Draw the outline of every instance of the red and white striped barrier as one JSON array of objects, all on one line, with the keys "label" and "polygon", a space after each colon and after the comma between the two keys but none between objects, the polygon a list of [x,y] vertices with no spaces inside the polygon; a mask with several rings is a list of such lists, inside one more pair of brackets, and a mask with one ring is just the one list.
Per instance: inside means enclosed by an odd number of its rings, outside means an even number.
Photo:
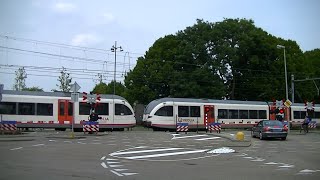
[{"label": "red and white striped barrier", "polygon": [[15,124],[0,124],[0,130],[3,131],[17,131],[17,125]]},{"label": "red and white striped barrier", "polygon": [[176,131],[179,132],[187,132],[188,130],[188,123],[177,123],[177,126]]},{"label": "red and white striped barrier", "polygon": [[210,132],[215,131],[219,132],[220,134],[221,128],[221,124],[219,123],[213,123],[209,125],[209,130]]},{"label": "red and white striped barrier", "polygon": [[84,134],[86,132],[99,132],[99,124],[96,122],[87,122],[83,124],[83,130]]}]

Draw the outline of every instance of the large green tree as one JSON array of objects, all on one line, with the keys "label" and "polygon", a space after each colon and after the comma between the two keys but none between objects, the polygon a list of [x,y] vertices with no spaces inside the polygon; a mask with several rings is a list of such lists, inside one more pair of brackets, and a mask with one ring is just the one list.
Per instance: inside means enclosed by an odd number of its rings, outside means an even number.
[{"label": "large green tree", "polygon": [[15,72],[16,76],[15,78],[15,82],[13,88],[13,90],[20,91],[22,91],[25,87],[26,89],[25,79],[26,81],[27,75],[27,74],[23,66],[22,68],[20,68],[16,71]]},{"label": "large green tree", "polygon": [[[94,87],[93,92],[93,93],[100,94],[114,94],[114,81],[112,81],[108,84],[104,84],[106,83],[101,82]],[[125,94],[126,89],[124,85],[120,82],[116,82],[115,85],[115,94],[123,97],[127,96]]]},{"label": "large green tree", "polygon": [[59,75],[58,80],[60,84],[56,84],[57,88],[58,86],[59,88],[62,92],[70,92],[71,86],[72,78],[71,78],[69,73],[67,73],[67,69],[63,67],[62,66],[62,70],[60,72],[60,77]]}]

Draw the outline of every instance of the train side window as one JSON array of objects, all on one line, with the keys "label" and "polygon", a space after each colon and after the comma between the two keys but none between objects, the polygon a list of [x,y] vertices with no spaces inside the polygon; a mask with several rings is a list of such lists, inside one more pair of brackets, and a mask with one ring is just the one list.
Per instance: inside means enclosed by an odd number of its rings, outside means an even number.
[{"label": "train side window", "polygon": [[301,115],[300,111],[294,111],[294,119],[301,119]]},{"label": "train side window", "polygon": [[258,111],[256,110],[249,110],[249,118],[252,119],[258,119]]},{"label": "train side window", "polygon": [[200,106],[190,106],[190,117],[200,117]]},{"label": "train side window", "polygon": [[79,105],[79,115],[90,115],[90,113],[91,105],[87,103],[80,102]]},{"label": "train side window", "polygon": [[35,115],[35,104],[33,103],[18,103],[18,114],[21,115]]},{"label": "train side window", "polygon": [[228,113],[227,109],[218,109],[218,118],[221,119],[227,119],[228,117]]},{"label": "train side window", "polygon": [[178,106],[178,116],[181,117],[189,117],[189,106]]},{"label": "train side window", "polygon": [[43,103],[37,103],[36,106],[37,106],[37,110],[36,114],[39,115],[49,116],[53,116],[53,104]]},{"label": "train side window", "polygon": [[320,112],[315,112],[315,118],[319,119],[320,117]]},{"label": "train side window", "polygon": [[64,102],[60,102],[60,107],[59,105],[60,109],[59,107],[60,112],[60,116],[64,116],[65,108],[65,103]]},{"label": "train side window", "polygon": [[306,111],[300,111],[301,115],[300,116],[301,118],[299,119],[304,119],[306,115]]},{"label": "train side window", "polygon": [[130,115],[134,114],[132,112],[126,105],[122,104],[115,104],[115,115]]},{"label": "train side window", "polygon": [[107,103],[101,103],[97,104],[97,105],[95,109],[95,110],[98,115],[109,115],[109,104]]},{"label": "train side window", "polygon": [[239,111],[237,110],[229,110],[229,114],[227,115],[229,115],[229,119],[239,119],[239,115],[238,117],[239,113]]},{"label": "train side window", "polygon": [[248,110],[239,110],[239,118],[242,119],[248,119],[248,114],[249,116]]},{"label": "train side window", "polygon": [[16,114],[16,103],[14,102],[0,102],[0,114]]},{"label": "train side window", "polygon": [[68,103],[68,116],[73,116],[73,103],[69,102]]},{"label": "train side window", "polygon": [[259,119],[267,119],[267,115],[265,114],[267,114],[265,110],[261,110],[257,111],[259,112]]},{"label": "train side window", "polygon": [[156,111],[155,115],[160,116],[173,116],[173,106],[165,106],[163,107],[162,107]]}]

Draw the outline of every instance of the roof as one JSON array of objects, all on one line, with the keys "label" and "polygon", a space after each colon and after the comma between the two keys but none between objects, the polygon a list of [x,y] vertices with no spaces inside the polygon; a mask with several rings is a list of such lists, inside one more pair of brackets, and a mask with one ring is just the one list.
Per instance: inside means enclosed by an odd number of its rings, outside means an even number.
[{"label": "roof", "polygon": [[[231,100],[225,100],[207,99],[202,99],[184,98],[163,98],[155,100],[154,100],[150,102],[147,106],[145,110],[145,113],[148,114],[159,104],[165,102],[179,102],[198,103],[202,103],[227,104],[234,104],[259,105],[267,105],[267,102],[259,101],[249,101]],[[304,106],[304,104],[300,103],[294,103],[296,104],[292,104],[292,106]]]},{"label": "roof", "polygon": [[[3,94],[14,95],[19,95],[36,96],[42,96],[59,97],[71,97],[71,92],[49,92],[31,91],[21,91],[7,90],[3,90]],[[106,99],[112,99],[114,97],[116,99],[126,100],[126,99],[120,96],[116,95],[104,94],[100,94],[101,98]],[[83,94],[83,93],[79,93],[81,97]]]}]

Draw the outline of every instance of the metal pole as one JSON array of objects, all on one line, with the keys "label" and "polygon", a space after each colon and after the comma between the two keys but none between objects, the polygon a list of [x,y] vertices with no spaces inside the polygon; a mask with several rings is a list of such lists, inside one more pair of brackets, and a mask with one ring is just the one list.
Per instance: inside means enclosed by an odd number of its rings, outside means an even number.
[{"label": "metal pole", "polygon": [[292,90],[292,103],[294,103],[294,76],[292,73],[291,78],[291,85],[292,87],[291,86]]},{"label": "metal pole", "polygon": [[115,41],[114,51],[115,53],[115,58],[114,71],[114,90],[113,94],[115,95],[115,91],[116,81],[116,59],[117,45],[117,41]]},{"label": "metal pole", "polygon": [[286,100],[288,100],[288,88],[287,79],[287,75],[286,60],[286,56],[285,47],[284,50],[284,59],[285,73],[285,78],[286,92]]}]

